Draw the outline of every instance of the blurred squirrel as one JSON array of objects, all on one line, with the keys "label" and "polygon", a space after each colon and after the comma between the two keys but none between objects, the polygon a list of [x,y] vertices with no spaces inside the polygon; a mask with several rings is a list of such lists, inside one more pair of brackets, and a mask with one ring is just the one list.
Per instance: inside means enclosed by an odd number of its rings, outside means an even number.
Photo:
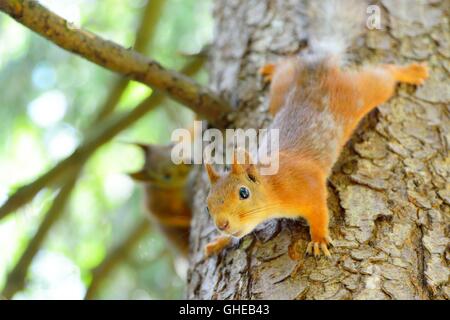
[{"label": "blurred squirrel", "polygon": [[187,256],[189,251],[189,243],[190,223],[192,214],[191,210],[192,188],[190,188],[191,183],[190,174],[193,166],[188,164],[174,164],[171,159],[171,153],[172,145],[158,146],[160,145],[136,144],[142,149],[145,155],[145,161],[142,170],[129,175],[135,180],[143,183],[145,188],[145,202],[149,217],[154,224],[159,228],[176,250],[184,256]]},{"label": "blurred squirrel", "polygon": [[429,75],[426,65],[415,63],[405,66],[399,66],[390,64],[367,67],[352,71],[341,67],[342,57],[352,40],[359,35],[364,14],[361,2],[324,0],[312,1],[309,9],[310,29],[309,50],[297,56],[289,57],[275,64],[267,64],[259,71],[267,81],[271,81],[269,111],[275,117],[269,128],[279,129],[279,172],[274,175],[260,175],[260,164],[251,164],[251,156],[247,154],[245,164],[238,164],[235,156],[230,172],[218,174],[210,164],[205,165],[211,184],[206,206],[216,225],[229,238],[213,242],[206,247],[206,255],[215,253],[228,244],[230,237],[240,238],[254,230],[257,225],[269,219],[282,217],[289,218],[303,217],[309,223],[311,240],[307,247],[306,254],[331,256],[328,248],[331,243],[328,226],[329,216],[327,205],[327,179],[341,151],[362,118],[377,106],[385,102],[394,94],[396,85],[400,82],[420,86]]}]

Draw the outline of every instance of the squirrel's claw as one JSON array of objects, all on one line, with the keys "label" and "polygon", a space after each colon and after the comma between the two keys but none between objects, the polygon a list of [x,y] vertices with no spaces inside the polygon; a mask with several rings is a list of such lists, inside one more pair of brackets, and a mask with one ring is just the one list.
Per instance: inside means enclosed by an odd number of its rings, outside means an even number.
[{"label": "squirrel's claw", "polygon": [[327,236],[325,237],[326,243],[328,246],[332,247],[334,246],[332,238],[329,236]]},{"label": "squirrel's claw", "polygon": [[321,256],[322,252],[324,254],[323,255],[329,258],[331,257],[331,253],[328,249],[328,245],[332,243],[331,239],[332,238],[328,237],[323,241],[317,242],[311,241],[308,245],[306,251],[306,255],[312,255],[317,258]]},{"label": "squirrel's claw", "polygon": [[320,248],[326,257],[331,257],[331,255],[328,249],[326,244],[325,243],[321,243],[320,246]]}]

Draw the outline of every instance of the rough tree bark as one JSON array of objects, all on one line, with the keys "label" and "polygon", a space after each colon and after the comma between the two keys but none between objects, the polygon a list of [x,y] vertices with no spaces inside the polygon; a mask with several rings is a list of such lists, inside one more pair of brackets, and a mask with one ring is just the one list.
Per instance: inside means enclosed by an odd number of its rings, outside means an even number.
[{"label": "rough tree bark", "polygon": [[[450,136],[449,106],[450,98],[450,42],[448,1],[405,1],[383,0],[379,2],[385,30],[367,32],[352,50],[351,62],[366,63],[428,61],[432,75],[423,87],[400,86],[395,97],[365,119],[336,164],[329,185],[329,206],[331,210],[331,235],[335,243],[331,260],[307,258],[294,261],[289,258],[288,249],[297,240],[300,250],[305,250],[309,238],[308,229],[301,221],[272,221],[217,257],[203,259],[202,247],[215,236],[214,228],[204,208],[208,185],[205,174],[198,174],[191,242],[191,254],[187,297],[195,299],[446,299],[450,297],[449,274],[449,209],[450,201],[448,144]],[[267,123],[267,92],[257,74],[258,68],[266,62],[296,52],[304,47],[307,36],[305,31],[304,1],[292,0],[217,1],[214,13],[217,25],[211,60],[211,82],[223,96],[238,105],[239,111],[233,122],[236,127],[259,127]]]}]

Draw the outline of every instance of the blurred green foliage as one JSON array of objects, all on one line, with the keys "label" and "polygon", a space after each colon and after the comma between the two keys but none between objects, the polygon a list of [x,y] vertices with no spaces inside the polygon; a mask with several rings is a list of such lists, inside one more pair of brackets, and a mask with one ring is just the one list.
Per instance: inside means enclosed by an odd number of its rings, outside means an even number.
[{"label": "blurred green foliage", "polygon": [[[69,155],[83,139],[87,128],[106,97],[117,75],[62,50],[23,27],[5,15],[0,15],[0,204],[19,186],[31,181],[50,168],[58,161]],[[193,114],[167,99],[165,104],[150,113],[111,142],[101,147],[88,162],[78,182],[62,219],[51,231],[33,263],[27,278],[26,288],[14,297],[19,299],[40,298],[82,298],[92,277],[91,270],[100,264],[111,249],[123,240],[143,212],[141,188],[130,180],[125,173],[138,169],[143,159],[138,149],[119,142],[136,141],[151,143],[165,143],[169,141],[171,132],[175,128],[189,125]],[[183,297],[186,263],[175,257],[160,234],[152,231],[132,251],[110,275],[98,293],[97,298],[138,299],[171,299]],[[183,53],[196,53],[212,39],[211,0],[167,0],[161,17],[158,22],[156,36],[148,54],[168,68],[179,69],[187,61]],[[53,11],[91,31],[126,47],[132,47],[140,17],[147,0],[46,0],[41,2]],[[32,202],[0,223],[0,289],[4,286],[7,273],[18,259],[40,223],[54,196],[52,190],[42,190]],[[137,83],[130,83],[119,103],[118,110],[131,109],[152,91]],[[196,79],[205,84],[206,74],[199,74]]]}]

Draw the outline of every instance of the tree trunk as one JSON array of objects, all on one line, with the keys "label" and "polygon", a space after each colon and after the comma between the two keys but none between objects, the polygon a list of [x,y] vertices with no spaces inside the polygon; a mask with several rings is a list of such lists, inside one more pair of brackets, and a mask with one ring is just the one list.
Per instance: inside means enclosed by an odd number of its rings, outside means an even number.
[{"label": "tree trunk", "polygon": [[[308,258],[292,260],[287,252],[296,241],[303,252],[309,240],[308,227],[302,222],[283,220],[271,221],[216,257],[204,259],[202,247],[217,234],[205,209],[205,200],[209,183],[203,171],[197,177],[191,240],[191,255],[187,297],[191,299],[448,299],[450,295],[448,260],[450,196],[449,178],[450,164],[448,153],[450,124],[448,109],[450,98],[450,42],[448,1],[403,1],[385,0],[380,2],[383,30],[368,31],[351,50],[350,63],[372,63],[428,61],[431,76],[422,87],[400,86],[395,97],[365,119],[343,152],[329,180],[329,206],[331,213],[330,231],[334,242],[331,260]],[[238,128],[267,126],[267,91],[256,71],[264,64],[301,50],[306,43],[304,1],[294,0],[217,0],[214,12],[217,25],[211,60],[210,79],[216,90],[241,110],[232,123]]]}]

